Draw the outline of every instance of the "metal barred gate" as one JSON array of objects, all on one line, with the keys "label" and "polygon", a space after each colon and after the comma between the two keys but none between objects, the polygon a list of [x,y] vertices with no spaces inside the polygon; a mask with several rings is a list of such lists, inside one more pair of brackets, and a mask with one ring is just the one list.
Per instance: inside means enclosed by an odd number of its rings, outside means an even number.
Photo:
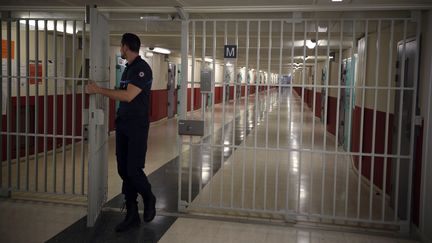
[{"label": "metal barred gate", "polygon": [[[184,75],[182,87],[189,87],[180,91],[180,119],[205,121],[203,137],[179,136],[180,163],[179,170],[179,209],[186,212],[302,221],[325,222],[348,225],[355,223],[366,223],[375,227],[395,226],[402,231],[408,231],[411,214],[411,192],[414,150],[415,116],[417,92],[420,22],[415,14],[408,18],[354,18],[314,19],[302,18],[280,19],[201,19],[184,20],[182,24],[182,69],[189,67],[190,72]],[[227,46],[236,46],[236,58],[226,58]],[[211,91],[202,91],[208,78],[207,74],[211,75]]]},{"label": "metal barred gate", "polygon": [[80,18],[20,18],[11,11],[7,17],[3,12],[0,22],[0,35],[2,39],[0,50],[2,54],[0,74],[2,82],[0,89],[2,108],[0,151],[1,162],[0,169],[0,191],[2,196],[35,200],[44,200],[88,205],[89,211],[88,225],[93,226],[102,204],[106,199],[107,167],[106,163],[107,117],[108,106],[105,99],[85,94],[84,88],[90,78],[95,81],[108,81],[108,75],[108,26],[102,15],[98,14],[96,8],[87,8],[88,19]]}]

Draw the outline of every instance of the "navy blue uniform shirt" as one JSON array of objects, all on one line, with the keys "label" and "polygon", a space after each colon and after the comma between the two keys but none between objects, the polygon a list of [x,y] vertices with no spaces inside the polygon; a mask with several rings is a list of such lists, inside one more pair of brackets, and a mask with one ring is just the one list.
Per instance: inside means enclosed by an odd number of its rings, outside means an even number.
[{"label": "navy blue uniform shirt", "polygon": [[122,116],[143,117],[148,119],[149,111],[150,94],[151,90],[151,85],[153,80],[152,71],[148,63],[139,56],[131,63],[126,64],[126,67],[122,75],[120,83],[120,90],[126,90],[129,83],[134,85],[140,88],[141,92],[130,102],[120,102],[118,112],[118,114],[121,118]]}]

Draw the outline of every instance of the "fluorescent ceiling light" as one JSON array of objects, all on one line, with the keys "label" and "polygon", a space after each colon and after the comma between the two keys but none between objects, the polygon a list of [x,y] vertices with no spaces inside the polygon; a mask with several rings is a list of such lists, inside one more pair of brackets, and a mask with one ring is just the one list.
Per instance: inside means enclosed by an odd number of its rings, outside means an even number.
[{"label": "fluorescent ceiling light", "polygon": [[342,2],[344,0],[332,0],[332,2]]},{"label": "fluorescent ceiling light", "polygon": [[229,62],[228,62],[224,65],[229,67],[232,66],[233,66],[233,64]]},{"label": "fluorescent ceiling light", "polygon": [[205,60],[205,62],[213,62],[213,59],[209,58],[206,57]]},{"label": "fluorescent ceiling light", "polygon": [[168,49],[157,47],[153,47],[155,48],[149,48],[149,50],[157,53],[164,54],[171,54],[171,51]]},{"label": "fluorescent ceiling light", "polygon": [[327,32],[327,27],[324,27],[318,26],[318,32],[323,33],[323,32]]},{"label": "fluorescent ceiling light", "polygon": [[316,45],[316,41],[314,40],[307,40],[306,42],[306,46],[310,49],[314,49]]},{"label": "fluorescent ceiling light", "polygon": [[158,16],[140,16],[140,19],[143,20],[160,20],[160,17]]}]

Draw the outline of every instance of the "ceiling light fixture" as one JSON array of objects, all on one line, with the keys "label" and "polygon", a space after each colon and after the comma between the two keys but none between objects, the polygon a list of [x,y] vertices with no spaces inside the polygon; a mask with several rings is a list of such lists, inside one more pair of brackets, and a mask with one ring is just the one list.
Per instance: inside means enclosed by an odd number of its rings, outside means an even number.
[{"label": "ceiling light fixture", "polygon": [[152,57],[153,57],[153,52],[145,52],[145,57],[149,58]]},{"label": "ceiling light fixture", "polygon": [[318,32],[323,33],[327,32],[327,27],[324,27],[318,26]]},{"label": "ceiling light fixture", "polygon": [[157,47],[152,47],[154,48],[149,48],[149,50],[157,53],[164,54],[171,54],[171,51],[169,49]]},{"label": "ceiling light fixture", "polygon": [[314,39],[310,39],[312,40],[307,40],[306,42],[306,46],[310,49],[314,49],[316,45],[316,40]]},{"label": "ceiling light fixture", "polygon": [[342,2],[344,0],[332,0],[332,2]]}]

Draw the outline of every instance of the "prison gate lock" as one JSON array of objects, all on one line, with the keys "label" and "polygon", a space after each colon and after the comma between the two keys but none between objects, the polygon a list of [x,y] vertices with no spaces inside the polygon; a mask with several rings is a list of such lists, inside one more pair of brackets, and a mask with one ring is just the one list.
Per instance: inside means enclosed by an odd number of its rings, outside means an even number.
[{"label": "prison gate lock", "polygon": [[104,111],[101,109],[85,109],[83,110],[82,123],[84,127],[84,131],[83,135],[85,143],[88,143],[89,133],[89,129],[90,121],[92,121],[92,124],[97,125],[104,125]]},{"label": "prison gate lock", "polygon": [[178,124],[178,131],[179,135],[199,136],[203,136],[204,134],[204,121],[202,120],[180,120]]}]

